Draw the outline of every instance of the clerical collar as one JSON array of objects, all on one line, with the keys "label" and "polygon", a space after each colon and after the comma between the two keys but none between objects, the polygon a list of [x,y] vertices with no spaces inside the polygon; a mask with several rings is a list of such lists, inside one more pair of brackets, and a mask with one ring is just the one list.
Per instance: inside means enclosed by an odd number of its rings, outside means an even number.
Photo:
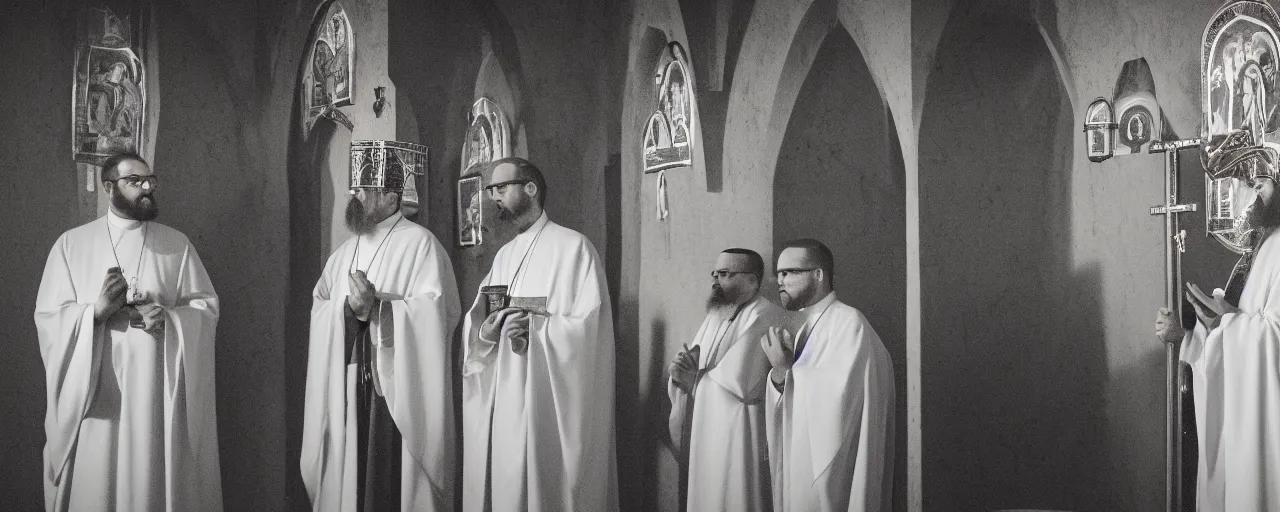
[{"label": "clerical collar", "polygon": [[549,222],[548,216],[544,210],[538,219],[526,230],[516,236],[516,238],[529,237],[534,237],[539,232],[540,232],[544,225]]},{"label": "clerical collar", "polygon": [[141,226],[142,222],[134,219],[130,219],[119,216],[110,208],[107,209],[107,219],[111,226],[122,229],[129,230],[135,229]]},{"label": "clerical collar", "polygon": [[814,304],[800,310],[802,312],[807,323],[812,321],[817,316],[821,315],[824,310],[834,302],[837,300],[836,294],[833,290],[826,295],[823,299]]}]

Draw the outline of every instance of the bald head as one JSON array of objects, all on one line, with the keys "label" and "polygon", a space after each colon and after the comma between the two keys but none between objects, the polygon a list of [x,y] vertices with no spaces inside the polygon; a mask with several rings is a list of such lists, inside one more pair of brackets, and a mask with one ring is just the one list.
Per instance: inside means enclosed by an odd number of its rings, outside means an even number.
[{"label": "bald head", "polygon": [[545,207],[545,202],[548,191],[543,175],[537,167],[527,160],[517,157],[510,157],[492,161],[489,165],[492,169],[492,183],[501,183],[516,180],[526,180],[536,186],[536,192],[533,194],[539,207]]}]

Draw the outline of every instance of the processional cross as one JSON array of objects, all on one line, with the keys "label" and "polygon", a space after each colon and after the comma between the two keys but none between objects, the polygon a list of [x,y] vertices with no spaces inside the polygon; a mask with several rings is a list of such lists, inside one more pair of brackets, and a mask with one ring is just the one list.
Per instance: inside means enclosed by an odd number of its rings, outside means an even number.
[{"label": "processional cross", "polygon": [[[1181,255],[1185,250],[1186,231],[1180,228],[1178,214],[1194,212],[1199,208],[1196,203],[1179,204],[1179,152],[1188,149],[1200,149],[1201,139],[1190,139],[1152,142],[1149,148],[1148,153],[1163,153],[1165,157],[1164,193],[1164,204],[1153,206],[1148,210],[1151,215],[1163,215],[1165,223],[1165,307],[1174,314],[1174,322],[1182,323],[1181,307],[1184,292],[1181,287]],[[1166,462],[1165,475],[1167,511],[1178,512],[1182,510],[1182,486],[1181,469],[1183,412],[1181,407],[1184,376],[1179,356],[1180,341],[1166,343]]]}]

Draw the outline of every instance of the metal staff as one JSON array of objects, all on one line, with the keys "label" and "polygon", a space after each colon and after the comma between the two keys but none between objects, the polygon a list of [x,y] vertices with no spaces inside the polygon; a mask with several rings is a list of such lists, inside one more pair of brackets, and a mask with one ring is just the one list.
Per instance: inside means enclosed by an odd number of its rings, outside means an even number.
[{"label": "metal staff", "polygon": [[[1201,139],[1151,142],[1148,153],[1165,153],[1165,204],[1150,207],[1150,215],[1165,215],[1165,293],[1166,307],[1175,314],[1175,320],[1181,325],[1181,305],[1183,298],[1181,283],[1181,253],[1185,251],[1185,231],[1180,229],[1178,214],[1197,211],[1197,203],[1179,204],[1179,151],[1200,147]],[[1181,484],[1181,435],[1182,415],[1180,389],[1181,380],[1179,375],[1181,367],[1179,354],[1180,342],[1166,343],[1166,463],[1165,474],[1167,511],[1180,512],[1182,495]]]}]

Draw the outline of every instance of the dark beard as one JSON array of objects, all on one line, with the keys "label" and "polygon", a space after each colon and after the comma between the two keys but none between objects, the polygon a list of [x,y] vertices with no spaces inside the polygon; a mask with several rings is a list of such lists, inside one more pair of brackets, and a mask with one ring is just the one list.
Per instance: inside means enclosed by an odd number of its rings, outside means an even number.
[{"label": "dark beard", "polygon": [[358,235],[372,233],[376,227],[376,223],[372,222],[362,203],[357,198],[353,197],[350,199],[345,212],[345,221],[348,228],[354,233]]},{"label": "dark beard", "polygon": [[800,292],[795,297],[784,291],[779,291],[779,296],[780,302],[783,308],[789,311],[799,311],[803,306],[801,305],[808,303],[814,294],[814,290],[805,290]]},{"label": "dark beard", "polygon": [[[158,204],[153,195],[149,194],[140,195],[136,200],[130,201],[117,191],[112,197],[112,205],[123,215],[131,219],[141,221],[151,221],[158,217]],[[143,199],[149,200],[144,202]]]},{"label": "dark beard", "polygon": [[498,205],[498,210],[497,219],[507,222],[511,222],[520,218],[531,209],[531,199],[525,196],[509,206],[503,205]]},{"label": "dark beard", "polygon": [[1261,197],[1257,197],[1250,207],[1247,219],[1249,224],[1254,228],[1269,229],[1273,229],[1280,226],[1280,201],[1276,201],[1270,205],[1266,205],[1263,201]]},{"label": "dark beard", "polygon": [[728,306],[733,304],[732,300],[725,294],[723,288],[714,285],[706,301],[706,309],[711,310],[722,307]]}]

